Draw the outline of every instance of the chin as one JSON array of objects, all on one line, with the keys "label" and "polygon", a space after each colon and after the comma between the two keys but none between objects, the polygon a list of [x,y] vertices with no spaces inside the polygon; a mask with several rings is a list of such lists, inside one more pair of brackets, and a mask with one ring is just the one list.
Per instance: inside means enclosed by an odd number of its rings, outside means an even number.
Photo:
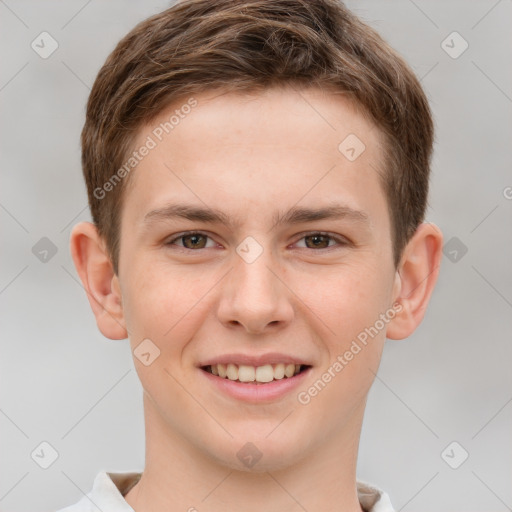
[{"label": "chin", "polygon": [[248,429],[243,435],[237,436],[226,443],[216,443],[216,449],[214,453],[209,450],[210,454],[217,463],[231,470],[255,473],[273,472],[285,469],[298,462],[305,457],[305,453],[303,443],[288,434],[284,437],[276,435],[274,439],[270,439],[273,434],[268,437],[268,431],[263,435],[252,435]]}]

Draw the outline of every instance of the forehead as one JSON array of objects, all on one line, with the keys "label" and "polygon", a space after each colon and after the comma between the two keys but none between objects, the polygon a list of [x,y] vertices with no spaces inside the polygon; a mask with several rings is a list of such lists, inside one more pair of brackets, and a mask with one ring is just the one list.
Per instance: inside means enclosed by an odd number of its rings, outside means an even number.
[{"label": "forehead", "polygon": [[[250,211],[246,207],[261,202],[260,216],[272,205],[312,201],[317,202],[322,197],[332,204],[333,192],[352,209],[362,210],[362,197],[381,192],[379,172],[383,153],[381,132],[347,98],[314,88],[299,90],[276,88],[256,93],[225,93],[216,91],[183,99],[162,111],[153,121],[140,130],[134,146],[138,148],[150,139],[153,147],[139,163],[130,178],[131,184],[127,192],[132,211],[141,217],[175,199],[177,195],[202,204],[235,210],[240,214]],[[276,211],[269,212],[269,222],[275,222]]]},{"label": "forehead", "polygon": [[172,138],[177,144],[186,139],[188,148],[195,145],[196,153],[203,148],[216,148],[221,141],[222,145],[241,146],[247,151],[260,144],[275,145],[274,152],[279,146],[286,151],[291,147],[299,151],[331,152],[349,134],[357,135],[361,142],[371,150],[381,143],[381,135],[378,129],[360,107],[344,93],[338,93],[314,87],[298,89],[287,87],[274,87],[258,91],[243,91],[227,92],[220,90],[182,98],[164,110],[150,123],[139,131],[139,137],[150,133],[157,144]]}]

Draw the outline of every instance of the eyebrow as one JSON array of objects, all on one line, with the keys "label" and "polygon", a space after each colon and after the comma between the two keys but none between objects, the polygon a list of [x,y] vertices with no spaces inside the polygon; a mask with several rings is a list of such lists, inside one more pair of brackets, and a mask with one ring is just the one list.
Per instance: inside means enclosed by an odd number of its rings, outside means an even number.
[{"label": "eyebrow", "polygon": [[[280,225],[306,223],[327,219],[346,219],[360,223],[369,223],[369,216],[363,211],[353,209],[347,206],[337,204],[316,209],[310,208],[293,207],[285,213],[277,212],[273,217],[273,224],[271,230]],[[217,209],[205,207],[206,208],[185,204],[172,204],[149,211],[144,217],[145,224],[177,218],[214,224],[221,224],[231,229],[233,229],[240,226],[240,222],[231,220],[228,215]]]}]

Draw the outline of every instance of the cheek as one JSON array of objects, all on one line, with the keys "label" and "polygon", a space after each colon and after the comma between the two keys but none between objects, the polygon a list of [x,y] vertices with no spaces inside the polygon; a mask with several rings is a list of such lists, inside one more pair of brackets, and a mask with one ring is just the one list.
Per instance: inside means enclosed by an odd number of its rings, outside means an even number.
[{"label": "cheek", "polygon": [[[376,263],[346,269],[331,280],[332,284],[324,295],[324,300],[317,304],[322,307],[319,314],[332,331],[327,335],[329,341],[325,343],[329,353],[320,380],[316,386],[322,392],[318,392],[317,413],[322,416],[322,408],[331,408],[330,414],[342,418],[348,411],[358,406],[366,395],[374,379],[374,375],[377,371],[386,337],[386,327],[395,315],[394,310],[390,310],[390,302],[393,278],[394,274]],[[332,408],[332,404],[339,404],[340,407]],[[319,294],[318,288],[315,293]]]},{"label": "cheek", "polygon": [[206,273],[203,279],[197,279],[196,270],[185,271],[175,265],[171,267],[168,263],[161,263],[157,261],[141,263],[132,267],[130,271],[130,279],[123,290],[123,304],[127,325],[134,343],[143,338],[150,338],[159,346],[160,350],[168,352],[180,349],[179,345],[185,343],[193,334],[193,329],[197,329],[197,320],[198,315],[204,314],[204,308],[207,303],[207,293],[212,285]]},{"label": "cheek", "polygon": [[[199,315],[204,315],[207,301],[201,299],[211,286],[204,280],[191,279],[190,275],[185,274],[175,267],[171,269],[169,265],[161,265],[157,262],[147,263],[131,266],[130,280],[123,289],[123,303],[137,372],[144,389],[161,411],[194,409],[194,413],[198,414],[179,383],[186,385],[191,377],[182,367],[186,364],[184,350],[196,331],[200,321]],[[148,365],[136,354],[147,351],[158,355]]]},{"label": "cheek", "polygon": [[364,402],[378,369],[385,341],[386,324],[381,320],[379,315],[386,310],[380,307],[381,303],[370,294],[364,297],[366,301],[360,299],[339,299],[337,311],[332,311],[329,325],[335,334],[329,333],[327,338],[320,341],[328,353],[314,381],[309,383],[310,388],[302,390],[306,394],[301,396],[299,402],[303,404],[310,401],[312,406],[310,411],[319,429],[327,425],[337,426],[344,423]]},{"label": "cheek", "polygon": [[381,314],[385,313],[389,305],[392,287],[392,276],[382,270],[378,270],[378,266],[370,264],[360,265],[355,264],[337,268],[334,273],[321,280],[311,280],[309,297],[314,302],[310,305],[329,328],[330,346],[331,357],[335,357],[346,350],[348,345],[361,333],[375,324]]}]

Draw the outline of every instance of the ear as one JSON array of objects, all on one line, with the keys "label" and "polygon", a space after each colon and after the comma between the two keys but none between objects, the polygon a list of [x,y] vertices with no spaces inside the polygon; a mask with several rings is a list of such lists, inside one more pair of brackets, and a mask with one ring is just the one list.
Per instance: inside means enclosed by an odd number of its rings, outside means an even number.
[{"label": "ear", "polygon": [[401,311],[389,322],[385,337],[392,339],[404,339],[413,333],[423,319],[429,301],[438,277],[442,255],[442,245],[443,237],[439,228],[431,223],[421,223],[405,248],[396,274],[393,303],[399,303],[402,307]]},{"label": "ear", "polygon": [[70,250],[77,271],[85,289],[90,304],[96,319],[97,325],[102,334],[108,338],[117,340],[127,338],[127,333],[118,278],[115,274],[103,240],[99,235],[95,225],[89,222],[81,222],[72,229],[70,240]]}]

